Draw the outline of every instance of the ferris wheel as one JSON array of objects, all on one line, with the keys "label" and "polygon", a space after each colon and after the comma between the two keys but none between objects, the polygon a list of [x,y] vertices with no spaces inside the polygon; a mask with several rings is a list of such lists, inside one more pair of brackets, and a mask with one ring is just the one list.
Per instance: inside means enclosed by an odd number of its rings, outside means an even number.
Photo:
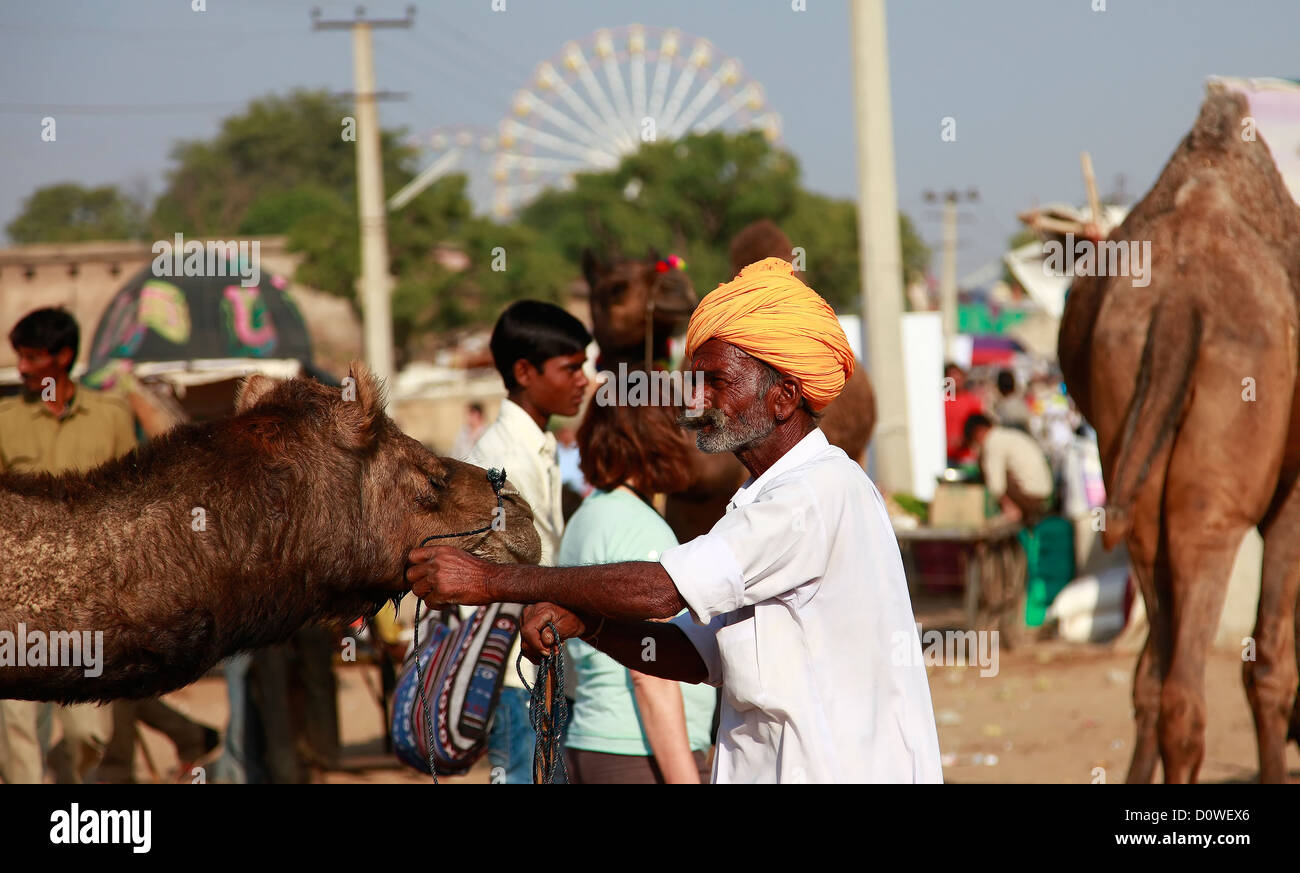
[{"label": "ferris wheel", "polygon": [[390,200],[390,207],[399,208],[435,180],[456,168],[488,167],[492,189],[492,212],[504,218],[548,188],[569,188],[576,173],[611,169],[645,143],[716,130],[758,129],[773,142],[780,137],[781,118],[766,105],[762,85],[745,75],[737,58],[723,58],[707,39],[683,35],[679,30],[633,26],[598,31],[584,40],[567,43],[558,54],[540,64],[530,82],[516,93],[507,116],[493,129],[461,125],[436,129],[421,142],[434,157],[428,168]]}]

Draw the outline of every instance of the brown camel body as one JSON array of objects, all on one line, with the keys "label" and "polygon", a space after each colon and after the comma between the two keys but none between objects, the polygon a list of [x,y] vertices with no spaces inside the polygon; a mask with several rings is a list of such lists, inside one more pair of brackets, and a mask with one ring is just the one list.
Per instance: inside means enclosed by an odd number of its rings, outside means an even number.
[{"label": "brown camel body", "polygon": [[[629,369],[645,369],[645,332],[647,316],[653,318],[654,361],[667,359],[667,338],[682,332],[698,299],[687,275],[679,270],[656,272],[657,255],[652,254],[646,261],[623,259],[607,264],[589,252],[583,253],[583,268],[591,294],[594,335],[601,348],[601,368],[616,370],[619,363],[626,363]],[[666,519],[682,543],[709,531],[723,515],[729,499],[749,475],[733,454],[708,454],[696,450],[692,452],[692,485],[684,491],[667,496]],[[851,458],[861,458],[875,425],[875,393],[860,361],[839,398],[827,406],[820,426],[831,443],[843,449]],[[740,232],[730,248],[734,270],[769,256],[790,258],[791,244],[771,221],[755,223]]]},{"label": "brown camel body", "polygon": [[1244,664],[1244,679],[1256,724],[1262,781],[1285,782],[1285,742],[1297,692],[1296,602],[1300,581],[1300,403],[1296,403],[1300,294],[1300,211],[1291,199],[1263,142],[1241,139],[1246,102],[1239,96],[1215,92],[1151,190],[1106,242],[1151,243],[1146,288],[1125,275],[1077,279],[1066,303],[1059,341],[1060,361],[1070,393],[1097,431],[1108,495],[1104,544],[1126,539],[1151,626],[1137,666],[1133,690],[1137,735],[1128,781],[1150,782],[1159,755],[1167,782],[1195,781],[1204,756],[1206,653],[1225,601],[1228,578],[1243,535],[1256,525],[1265,539],[1262,585],[1254,642],[1256,658]]},{"label": "brown camel body", "polygon": [[[436,457],[399,431],[383,412],[378,384],[363,368],[354,367],[354,382],[340,391],[303,378],[279,383],[256,375],[245,383],[233,417],[205,424],[180,426],[123,458],[83,475],[2,475],[0,484],[0,632],[35,634],[102,631],[102,675],[89,677],[81,666],[0,666],[0,697],[71,702],[157,695],[192,682],[226,655],[284,640],[307,622],[372,614],[384,601],[405,591],[405,554],[425,536],[482,527],[492,523],[497,500],[482,468]],[[446,541],[492,560],[533,562],[540,546],[527,505],[507,484],[500,530]]]}]

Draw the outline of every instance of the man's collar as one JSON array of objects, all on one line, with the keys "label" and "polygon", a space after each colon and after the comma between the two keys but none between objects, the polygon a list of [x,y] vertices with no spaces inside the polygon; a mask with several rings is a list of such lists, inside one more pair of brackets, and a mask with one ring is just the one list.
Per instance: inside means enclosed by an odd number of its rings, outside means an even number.
[{"label": "man's collar", "polygon": [[83,395],[83,389],[74,383],[73,388],[73,393],[65,405],[62,415],[57,416],[40,396],[39,391],[35,396],[22,395],[22,399],[33,417],[46,416],[60,420],[65,420],[80,412],[86,411],[82,401]]},{"label": "man's collar", "polygon": [[554,434],[543,431],[532,417],[520,406],[508,398],[502,400],[499,417],[513,437],[521,441],[526,449],[535,453],[547,452],[554,456],[556,445]]},{"label": "man's collar", "polygon": [[738,508],[752,503],[765,485],[776,477],[803,464],[828,447],[829,443],[820,427],[815,427],[758,477],[749,479],[732,497],[730,506]]}]

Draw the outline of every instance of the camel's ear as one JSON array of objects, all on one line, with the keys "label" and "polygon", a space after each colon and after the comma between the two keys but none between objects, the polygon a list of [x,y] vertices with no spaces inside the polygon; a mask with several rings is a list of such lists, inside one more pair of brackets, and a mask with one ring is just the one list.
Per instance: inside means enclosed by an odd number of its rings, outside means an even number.
[{"label": "camel's ear", "polygon": [[386,403],[383,390],[378,380],[362,361],[354,361],[350,364],[348,376],[343,379],[338,419],[341,427],[344,444],[350,447],[363,448],[372,445],[378,438],[382,430],[382,422]]},{"label": "camel's ear", "polygon": [[583,247],[582,256],[582,270],[590,291],[594,294],[595,289],[600,278],[607,272],[608,268],[590,248]]},{"label": "camel's ear", "polygon": [[653,265],[662,259],[656,246],[651,246],[648,249],[647,258]]},{"label": "camel's ear", "polygon": [[257,405],[276,385],[276,381],[262,374],[252,374],[242,382],[237,392],[235,403],[235,413],[242,413]]}]

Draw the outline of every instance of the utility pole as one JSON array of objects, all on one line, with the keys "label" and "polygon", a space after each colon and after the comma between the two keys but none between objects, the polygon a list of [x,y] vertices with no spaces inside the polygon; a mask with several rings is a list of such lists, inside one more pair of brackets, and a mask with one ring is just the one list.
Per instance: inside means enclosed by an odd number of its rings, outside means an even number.
[{"label": "utility pole", "polygon": [[912,468],[905,380],[899,370],[904,361],[901,332],[902,295],[902,266],[892,134],[892,120],[884,0],[853,0],[850,8],[857,135],[858,211],[864,351],[876,396],[877,420],[874,442],[874,477],[885,491],[911,491]]},{"label": "utility pole", "polygon": [[[978,189],[971,188],[964,194],[953,189],[943,193],[942,240],[940,286],[940,307],[942,316],[945,345],[950,344],[953,337],[957,335],[959,325],[958,310],[957,263],[956,257],[957,245],[958,202],[963,198],[973,202],[978,200]],[[933,191],[925,191],[924,198],[927,203],[935,203],[941,196]]]},{"label": "utility pole", "polygon": [[394,371],[391,293],[393,283],[389,271],[382,161],[374,75],[371,31],[377,28],[409,28],[413,25],[415,8],[408,5],[405,19],[364,19],[365,7],[357,7],[355,20],[322,21],[319,9],[312,9],[313,30],[351,30],[353,37],[353,59],[356,121],[356,148],[360,234],[361,273],[359,287],[363,310],[364,349],[367,363],[373,373],[385,382],[390,382]]}]

